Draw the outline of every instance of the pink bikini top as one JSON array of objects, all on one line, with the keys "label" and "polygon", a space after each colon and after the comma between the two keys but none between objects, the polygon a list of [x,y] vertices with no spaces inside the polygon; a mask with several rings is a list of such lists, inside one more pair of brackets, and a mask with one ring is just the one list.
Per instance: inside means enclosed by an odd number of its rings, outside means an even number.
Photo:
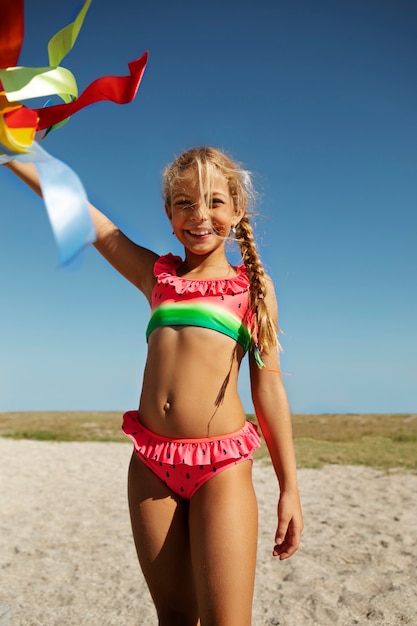
[{"label": "pink bikini top", "polygon": [[256,318],[250,306],[249,289],[249,281],[245,266],[241,265],[235,268],[237,275],[229,278],[211,279],[186,279],[177,275],[177,270],[183,263],[182,258],[169,254],[159,257],[154,266],[154,274],[157,280],[152,293],[152,313],[146,332],[147,340],[153,330],[159,327],[180,325],[204,327],[224,334],[232,338],[242,346],[245,352],[253,345],[255,356],[259,356],[256,347]]}]

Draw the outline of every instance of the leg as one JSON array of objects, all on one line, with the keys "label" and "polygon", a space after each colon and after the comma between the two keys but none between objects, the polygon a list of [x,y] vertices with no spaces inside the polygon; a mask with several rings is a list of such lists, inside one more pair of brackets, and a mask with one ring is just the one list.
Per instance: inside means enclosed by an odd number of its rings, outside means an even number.
[{"label": "leg", "polygon": [[192,560],[200,614],[201,626],[251,626],[251,620],[256,558],[258,522],[257,517],[257,504],[251,476],[252,462],[248,460],[232,466],[206,482],[195,494],[190,502],[190,536]]},{"label": "leg", "polygon": [[141,567],[157,610],[160,626],[196,626],[198,622],[198,613],[194,587],[190,553],[188,516],[190,503],[176,495],[133,454],[130,464],[128,479],[128,492],[131,521],[136,548]]}]

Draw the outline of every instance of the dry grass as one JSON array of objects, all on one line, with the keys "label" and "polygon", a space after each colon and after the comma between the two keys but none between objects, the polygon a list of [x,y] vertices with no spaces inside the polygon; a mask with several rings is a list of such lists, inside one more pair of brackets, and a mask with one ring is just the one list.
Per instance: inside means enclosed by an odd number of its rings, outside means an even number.
[{"label": "dry grass", "polygon": [[[294,434],[298,467],[320,467],[325,464],[361,464],[383,469],[398,468],[417,471],[417,414],[387,414],[341,415],[323,414],[321,415],[293,415]],[[0,436],[19,439],[24,438],[40,440],[71,441],[101,441],[130,442],[120,431],[121,412],[0,412]],[[268,455],[264,443],[255,456],[262,459]],[[249,418],[255,421],[251,414]]]},{"label": "dry grass", "polygon": [[368,465],[380,469],[400,468],[410,470],[417,470],[417,414],[359,414],[355,415],[293,415],[296,452],[300,467],[320,467],[326,464]]},{"label": "dry grass", "polygon": [[63,441],[81,441],[124,442],[128,440],[120,430],[121,420],[121,412],[1,412],[0,417],[0,436],[18,439],[29,439]]}]

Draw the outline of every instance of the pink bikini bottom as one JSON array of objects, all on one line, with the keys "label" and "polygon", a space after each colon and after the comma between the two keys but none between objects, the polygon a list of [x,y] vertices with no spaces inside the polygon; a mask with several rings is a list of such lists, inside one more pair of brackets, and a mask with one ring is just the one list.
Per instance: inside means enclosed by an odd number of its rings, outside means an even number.
[{"label": "pink bikini bottom", "polygon": [[137,411],[128,411],[123,416],[123,432],[132,439],[134,446],[134,451],[144,464],[174,492],[184,498],[190,499],[201,486],[216,474],[242,461],[253,460],[253,451],[260,446],[260,437],[255,425],[247,421],[242,429],[224,436],[195,439],[182,439],[165,437],[154,433],[145,428],[139,421],[139,415]]}]

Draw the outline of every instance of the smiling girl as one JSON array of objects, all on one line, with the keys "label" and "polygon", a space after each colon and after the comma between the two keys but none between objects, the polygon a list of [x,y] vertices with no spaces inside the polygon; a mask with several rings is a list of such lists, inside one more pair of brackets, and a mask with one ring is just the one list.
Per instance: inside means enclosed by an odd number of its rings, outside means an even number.
[{"label": "smiling girl", "polygon": [[[253,453],[261,441],[256,427],[247,420],[238,392],[238,375],[243,357],[248,352],[252,398],[259,426],[265,439],[278,480],[278,521],[272,554],[286,560],[297,550],[303,525],[297,480],[290,411],[280,372],[277,341],[278,317],[274,288],[259,259],[248,214],[252,190],[249,174],[218,149],[194,148],[181,155],[164,171],[164,207],[174,233],[185,249],[183,258],[169,254],[161,256],[132,242],[96,208],[90,207],[97,235],[95,247],[126,278],[145,295],[152,311],[147,329],[148,350],[139,407],[124,414],[123,431],[134,441],[128,476],[128,493],[132,528],[138,557],[162,626],[250,626],[256,561],[257,531],[257,503],[251,476]],[[39,194],[39,183],[34,165],[13,162],[7,165]],[[243,263],[237,266],[229,264],[224,245],[231,237],[239,243]]]}]

